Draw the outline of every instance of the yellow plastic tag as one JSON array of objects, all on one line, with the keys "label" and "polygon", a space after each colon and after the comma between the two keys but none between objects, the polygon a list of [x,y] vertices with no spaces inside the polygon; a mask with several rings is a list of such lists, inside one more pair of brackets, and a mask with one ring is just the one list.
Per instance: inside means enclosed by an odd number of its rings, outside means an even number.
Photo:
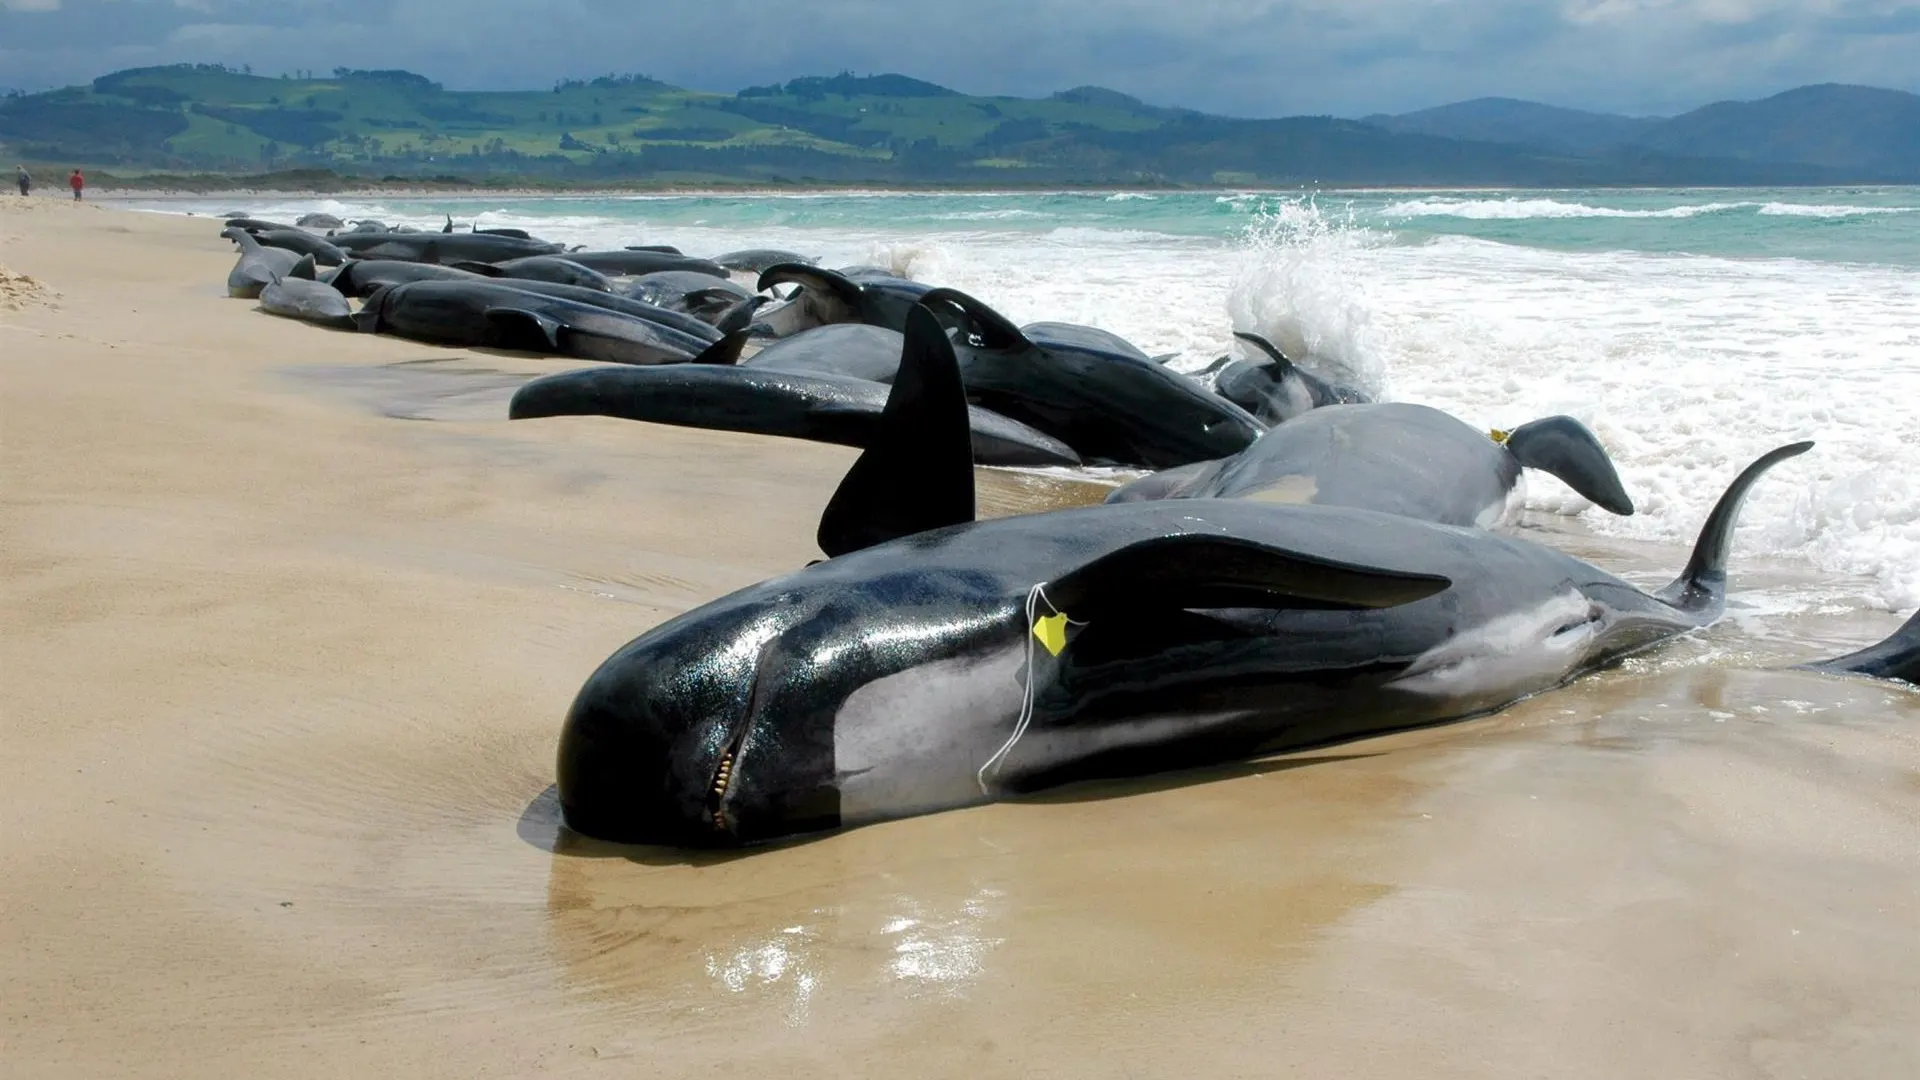
[{"label": "yellow plastic tag", "polygon": [[1510,436],[1510,432],[1498,429],[1494,429],[1490,431],[1490,437],[1495,443],[1503,445],[1506,444]]},{"label": "yellow plastic tag", "polygon": [[1041,618],[1033,624],[1032,632],[1035,637],[1056,658],[1064,650],[1066,643],[1066,631],[1069,620],[1065,614],[1057,614]]}]

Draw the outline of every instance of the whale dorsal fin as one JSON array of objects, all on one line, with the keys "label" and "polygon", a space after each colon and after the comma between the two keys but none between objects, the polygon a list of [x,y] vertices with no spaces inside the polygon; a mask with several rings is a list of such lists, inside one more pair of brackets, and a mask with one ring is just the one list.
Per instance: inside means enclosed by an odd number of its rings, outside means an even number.
[{"label": "whale dorsal fin", "polygon": [[745,327],[728,333],[718,341],[708,347],[690,362],[696,364],[728,366],[737,365],[743,351],[751,336]]},{"label": "whale dorsal fin", "polygon": [[1508,432],[1501,441],[1522,466],[1541,470],[1559,478],[1580,495],[1616,515],[1629,516],[1636,511],[1605,449],[1593,433],[1572,416],[1559,415],[1530,422]]},{"label": "whale dorsal fin", "polygon": [[[507,277],[507,271],[495,264],[473,260],[460,260],[454,262],[442,264],[452,268],[462,270],[482,276],[497,278]],[[437,253],[437,245],[433,248]]]},{"label": "whale dorsal fin", "polygon": [[1715,620],[1724,611],[1726,592],[1726,562],[1741,506],[1750,489],[1773,465],[1805,453],[1813,447],[1814,442],[1806,441],[1781,447],[1763,456],[1747,467],[1729,486],[1713,509],[1697,540],[1688,565],[1677,579],[1656,595],[1661,600],[1706,624]]},{"label": "whale dorsal fin", "polygon": [[[730,306],[713,325],[723,334],[731,334],[737,331],[743,331],[750,327],[759,307],[771,301],[768,297],[755,295],[738,301]],[[699,290],[686,296],[689,301],[700,294],[713,294],[717,297],[733,295],[723,290]]]},{"label": "whale dorsal fin", "polygon": [[970,417],[953,347],[932,312],[918,303],[908,313],[901,363],[873,437],[844,479],[823,513],[816,537],[821,549],[832,557],[921,532],[972,521],[976,515]]},{"label": "whale dorsal fin", "polygon": [[285,277],[289,278],[311,280],[317,280],[317,261],[314,255],[308,254],[303,256],[286,272]]},{"label": "whale dorsal fin", "polygon": [[684,253],[678,248],[671,245],[628,245],[624,250],[640,252],[650,252],[678,256]]},{"label": "whale dorsal fin", "polygon": [[1097,559],[1043,586],[1049,602],[1075,620],[1092,621],[1104,609],[1302,608],[1367,609],[1398,606],[1447,590],[1452,581],[1444,576],[1348,563],[1240,538],[1207,533],[1178,533],[1139,541]]},{"label": "whale dorsal fin", "polygon": [[1010,350],[1031,347],[1031,343],[1022,331],[1004,316],[980,300],[952,288],[936,288],[923,295],[919,302],[931,308],[943,307],[960,313],[975,335],[979,337],[983,347],[998,350]]}]

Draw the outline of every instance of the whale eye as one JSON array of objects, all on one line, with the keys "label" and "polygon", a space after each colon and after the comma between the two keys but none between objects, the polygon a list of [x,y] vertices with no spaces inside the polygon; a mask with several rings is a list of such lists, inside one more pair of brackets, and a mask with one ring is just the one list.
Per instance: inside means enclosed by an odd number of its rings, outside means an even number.
[{"label": "whale eye", "polygon": [[1556,638],[1579,631],[1599,623],[1604,618],[1604,612],[1600,605],[1590,603],[1588,608],[1584,615],[1570,618],[1562,623],[1551,636]]}]

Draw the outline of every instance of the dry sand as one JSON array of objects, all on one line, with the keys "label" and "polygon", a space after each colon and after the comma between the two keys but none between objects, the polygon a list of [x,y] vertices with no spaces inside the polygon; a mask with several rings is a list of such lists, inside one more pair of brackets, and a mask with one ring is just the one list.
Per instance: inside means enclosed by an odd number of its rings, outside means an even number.
[{"label": "dry sand", "polygon": [[[852,453],[836,448],[590,419],[503,423],[500,405],[513,382],[556,363],[430,348],[280,321],[222,295],[231,250],[209,223],[10,198],[0,202],[0,266],[36,281],[0,306],[0,1077],[684,1076],[773,1071],[780,1076],[1894,1077],[1920,1075],[1920,691],[1756,667],[1883,635],[1895,620],[1870,614],[1822,623],[1803,640],[1693,641],[1486,720],[1304,756],[921,818],[729,859],[605,847],[560,832],[548,792],[558,722],[581,681],[612,649],[659,619],[812,558],[815,517]],[[986,500],[997,513],[1078,493],[1001,475]],[[1640,552],[1598,549],[1631,569]]]}]

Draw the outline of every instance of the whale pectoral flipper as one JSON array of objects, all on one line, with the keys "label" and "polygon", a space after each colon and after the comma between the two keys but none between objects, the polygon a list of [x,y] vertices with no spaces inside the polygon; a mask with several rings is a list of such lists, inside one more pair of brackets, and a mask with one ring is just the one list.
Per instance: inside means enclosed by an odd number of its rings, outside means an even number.
[{"label": "whale pectoral flipper", "polygon": [[561,322],[536,311],[510,307],[488,307],[482,315],[489,329],[489,344],[501,348],[540,353],[561,351],[560,333],[564,326]]},{"label": "whale pectoral flipper", "polygon": [[970,414],[952,345],[932,312],[918,303],[909,311],[900,366],[871,441],[844,478],[824,511],[816,535],[820,547],[830,558],[920,532],[973,521],[975,502]]},{"label": "whale pectoral flipper", "polygon": [[1866,648],[1831,660],[1805,665],[1807,669],[1838,673],[1850,673],[1920,684],[1920,610],[1884,641]]},{"label": "whale pectoral flipper", "polygon": [[1614,514],[1630,517],[1635,510],[1606,451],[1592,431],[1571,416],[1558,415],[1523,424],[1499,439],[1522,466],[1546,472],[1559,478],[1577,493]]},{"label": "whale pectoral flipper", "polygon": [[1815,445],[1811,440],[1776,448],[1748,466],[1729,486],[1713,509],[1697,540],[1688,564],[1679,577],[1656,595],[1660,600],[1693,617],[1703,626],[1715,621],[1724,610],[1726,594],[1726,562],[1742,503],[1754,484],[1776,464],[1805,453]]},{"label": "whale pectoral flipper", "polygon": [[1443,575],[1347,563],[1241,538],[1205,533],[1180,533],[1137,542],[1104,556],[1044,585],[1049,601],[1076,620],[1091,620],[1101,607],[1224,608],[1309,608],[1364,609],[1391,607],[1420,600],[1446,590],[1453,582]]}]

